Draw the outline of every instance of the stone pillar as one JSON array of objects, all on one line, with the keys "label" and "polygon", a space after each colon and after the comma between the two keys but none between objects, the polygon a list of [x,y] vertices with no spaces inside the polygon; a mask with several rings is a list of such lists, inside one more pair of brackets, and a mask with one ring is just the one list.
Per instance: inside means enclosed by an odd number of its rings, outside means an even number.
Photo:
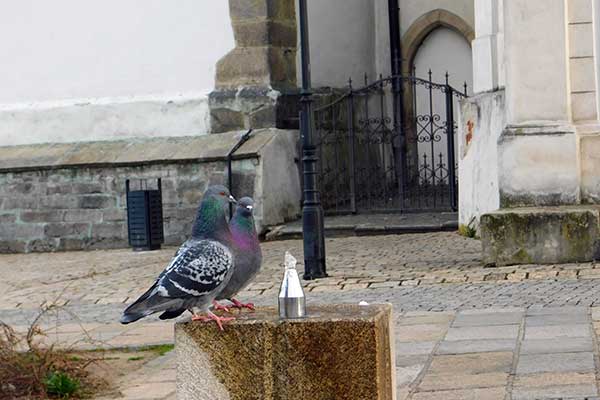
[{"label": "stone pillar", "polygon": [[294,0],[229,0],[230,12],[236,47],[218,61],[216,69],[216,88],[209,96],[211,131],[217,133],[240,129],[277,127],[282,128],[291,128],[289,119],[297,119],[296,98],[288,98],[296,90],[296,56],[297,38]]},{"label": "stone pillar", "polygon": [[596,79],[596,65],[595,61],[593,11],[593,0],[568,0],[568,7],[569,62],[570,70],[570,87],[572,118],[575,123],[598,120],[598,109]]},{"label": "stone pillar", "polygon": [[356,306],[331,306],[308,307],[309,318],[296,320],[279,320],[277,310],[272,308],[261,309],[254,313],[244,313],[234,322],[226,325],[222,333],[212,324],[192,322],[177,323],[175,327],[177,366],[177,399],[182,400],[240,400],[244,399],[281,400],[313,400],[346,399],[395,400],[395,380],[391,305]]},{"label": "stone pillar", "polygon": [[506,80],[506,125],[498,144],[500,207],[576,204],[580,200],[579,190],[577,152],[575,130],[571,123],[571,96],[569,76],[569,49],[567,23],[567,3],[562,0],[504,0],[504,53]]},{"label": "stone pillar", "polygon": [[471,42],[472,46],[473,62],[473,93],[479,93],[495,90],[504,85],[503,55],[504,39],[502,29],[503,0],[475,0],[474,4],[476,17],[475,25],[476,38]]},{"label": "stone pillar", "polygon": [[569,0],[569,26],[571,89],[571,95],[573,119],[576,125],[579,142],[580,162],[581,194],[583,203],[600,203],[600,176],[597,172],[600,168],[600,161],[597,156],[600,149],[600,124],[598,113],[599,104],[598,93],[597,70],[598,66],[596,41],[594,35],[598,33],[600,12],[598,2],[593,0]]}]

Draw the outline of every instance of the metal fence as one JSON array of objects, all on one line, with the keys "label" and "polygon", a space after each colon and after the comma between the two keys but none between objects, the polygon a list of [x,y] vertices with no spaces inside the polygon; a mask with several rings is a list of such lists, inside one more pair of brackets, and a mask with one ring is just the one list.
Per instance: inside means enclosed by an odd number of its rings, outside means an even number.
[{"label": "metal fence", "polygon": [[336,99],[315,109],[315,137],[319,160],[318,170],[321,196],[325,212],[329,214],[364,212],[401,212],[443,210],[456,210],[458,187],[457,174],[454,112],[456,99],[466,96],[466,91],[461,93],[446,83],[442,84],[431,82],[431,72],[428,79],[396,75],[378,79],[370,84],[366,79],[364,86],[355,89],[350,80],[347,92]]}]

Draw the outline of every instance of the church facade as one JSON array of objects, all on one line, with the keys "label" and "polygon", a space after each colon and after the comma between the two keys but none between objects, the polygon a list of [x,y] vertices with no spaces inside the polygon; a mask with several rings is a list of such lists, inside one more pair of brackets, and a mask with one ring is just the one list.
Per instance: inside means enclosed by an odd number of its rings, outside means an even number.
[{"label": "church facade", "polygon": [[[25,2],[3,6],[0,43],[7,61],[0,66],[0,111],[1,251],[34,251],[126,246],[125,181],[163,179],[166,242],[176,243],[185,237],[200,193],[207,185],[228,180],[227,155],[243,133],[253,128],[253,136],[232,156],[234,194],[254,196],[258,202],[257,217],[261,229],[299,217],[301,193],[298,127],[299,48],[297,8],[295,1],[239,0],[212,2],[183,1],[177,7],[159,0],[144,3],[108,1],[76,4],[62,0],[48,4]],[[594,206],[600,198],[598,171],[598,24],[600,9],[596,0],[333,0],[308,3],[312,78],[315,95],[315,132],[321,141],[321,188],[327,212],[456,210],[461,224],[477,227],[488,240],[486,217],[489,213],[545,207]],[[596,233],[577,233],[595,240]]]}]

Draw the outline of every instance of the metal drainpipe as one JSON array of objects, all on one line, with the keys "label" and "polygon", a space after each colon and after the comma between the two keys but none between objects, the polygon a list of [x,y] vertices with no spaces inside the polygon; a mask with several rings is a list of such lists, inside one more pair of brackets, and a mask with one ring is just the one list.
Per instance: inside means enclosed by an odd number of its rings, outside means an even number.
[{"label": "metal drainpipe", "polygon": [[404,113],[404,87],[402,78],[400,76],[402,73],[402,57],[399,0],[388,0],[388,8],[390,43],[391,67],[392,75],[397,78],[392,79],[392,86],[394,102],[393,106],[394,110],[394,128],[397,129],[397,142],[393,143],[396,173],[400,198],[400,208],[404,210],[404,189],[407,176],[406,169],[406,139],[403,121]]},{"label": "metal drainpipe", "polygon": [[[232,192],[233,185],[232,168],[232,158],[235,152],[249,139],[251,135],[253,130],[249,129],[246,133],[242,135],[238,141],[232,148],[227,155],[228,180],[228,188],[231,194]],[[233,204],[229,202],[229,213],[230,219],[233,215]]]}]

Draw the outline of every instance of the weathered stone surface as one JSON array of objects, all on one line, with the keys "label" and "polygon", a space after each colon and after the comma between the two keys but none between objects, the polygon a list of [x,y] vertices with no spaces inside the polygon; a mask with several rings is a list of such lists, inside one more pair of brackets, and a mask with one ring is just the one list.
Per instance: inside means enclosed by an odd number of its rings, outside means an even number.
[{"label": "weathered stone surface", "polygon": [[437,349],[437,354],[462,354],[486,352],[500,352],[513,351],[516,347],[517,343],[517,339],[484,339],[482,340],[471,340],[449,341],[442,341]]},{"label": "weathered stone surface", "polygon": [[425,324],[421,325],[407,325],[397,326],[395,329],[397,340],[401,342],[428,341],[439,340],[445,335],[448,328],[447,325],[439,324]]},{"label": "weathered stone surface", "polygon": [[506,312],[502,313],[493,313],[483,314],[485,313],[471,314],[459,313],[456,317],[452,324],[454,327],[467,326],[482,326],[519,324],[523,317],[523,312]]},{"label": "weathered stone surface", "polygon": [[599,255],[599,223],[600,219],[598,208],[593,206],[573,206],[566,207],[526,208],[504,209],[482,215],[480,223],[484,262],[491,265],[533,264],[537,263],[546,264],[590,261],[596,259]]},{"label": "weathered stone surface", "polygon": [[[95,184],[101,179],[107,190],[123,190],[126,178],[103,173],[95,168],[99,166],[112,165],[127,166],[133,168],[128,172],[139,174],[131,178],[144,177],[136,167],[145,162],[150,163],[176,161],[210,162],[216,160],[224,160],[226,155],[239,139],[241,132],[232,131],[226,134],[177,137],[161,137],[146,139],[119,140],[107,142],[72,143],[61,145],[63,152],[55,152],[55,144],[41,144],[0,147],[0,172],[19,172],[19,179],[24,182],[31,182],[35,188],[39,187],[38,182],[44,182],[46,186],[65,186],[74,183],[67,179],[57,178],[62,174],[67,175],[67,171],[47,172],[51,169],[77,167],[83,179],[78,183]],[[257,131],[236,153],[236,158],[255,158],[264,146],[268,144],[276,130]],[[19,196],[9,193],[6,199],[11,199],[11,205],[2,204],[4,209],[21,202],[20,208],[25,208],[22,202],[29,200],[33,202],[36,198]],[[165,165],[160,170],[154,171],[145,177],[167,176],[177,169],[172,165]],[[250,96],[249,91],[243,91],[242,95]],[[112,147],[111,153],[104,150],[108,147]],[[53,177],[52,182],[47,181],[49,176]],[[37,203],[35,205],[27,208],[36,209]],[[83,167],[95,167],[87,170]],[[264,90],[265,95],[269,92]]]},{"label": "weathered stone surface", "polygon": [[542,354],[524,355],[520,357],[517,366],[516,374],[524,374],[548,372],[585,372],[594,371],[594,361],[592,353],[559,353],[555,354]]},{"label": "weathered stone surface", "polygon": [[295,48],[297,40],[296,26],[287,21],[283,22],[279,21],[263,20],[245,20],[243,21],[234,21],[233,26],[237,46],[242,47],[251,47],[272,45],[274,46]]},{"label": "weathered stone surface", "polygon": [[505,400],[505,389],[502,387],[495,387],[493,388],[477,388],[471,389],[449,390],[442,391],[420,392],[416,393],[412,398],[414,400],[437,400],[441,399],[446,400]]},{"label": "weathered stone surface", "polygon": [[0,215],[0,223],[4,224],[5,223],[12,223],[16,222],[16,214],[10,213],[3,213],[1,214]]},{"label": "weathered stone surface", "polygon": [[[218,61],[216,67],[215,90],[208,99],[211,118],[211,131],[217,133],[223,132],[230,129],[271,127],[288,128],[290,125],[278,123],[286,112],[280,112],[279,108],[287,109],[288,105],[276,99],[296,90],[296,57],[297,37],[295,11],[295,2],[291,0],[254,0],[250,1],[240,0],[229,0],[230,14],[236,47]],[[235,101],[224,102],[218,99],[224,93],[231,91],[236,92],[240,89],[254,91],[259,90],[247,96],[236,94],[227,96]],[[260,90],[270,90],[269,96],[261,95]]]},{"label": "weathered stone surface", "polygon": [[481,326],[453,327],[449,329],[445,339],[448,341],[465,340],[500,339],[516,339],[519,331],[519,325],[514,324],[514,325]]},{"label": "weathered stone surface", "polygon": [[239,129],[245,127],[244,116],[241,112],[226,108],[215,108],[210,109],[211,126],[211,130],[216,133],[227,132],[232,130]]},{"label": "weathered stone surface", "polygon": [[512,363],[513,356],[512,352],[492,352],[488,353],[467,354],[455,355],[438,355],[434,356],[427,374],[438,375],[455,371],[461,371],[462,374],[469,375],[487,373],[506,373],[510,372]]},{"label": "weathered stone surface", "polygon": [[595,378],[594,373],[569,372],[567,373],[557,373],[547,372],[549,373],[544,373],[524,375],[516,375],[513,385],[516,387],[544,387],[556,385],[559,381],[561,385],[579,385],[594,384]]},{"label": "weathered stone surface", "polygon": [[556,313],[558,314],[536,315],[531,315],[526,317],[525,322],[527,327],[538,326],[561,325],[567,325],[587,323],[589,321],[589,317],[587,313]]},{"label": "weathered stone surface", "polygon": [[219,400],[256,399],[322,400],[334,398],[339,399],[374,399],[389,400],[393,399],[394,383],[393,353],[390,333],[391,309],[390,305],[358,306],[336,306],[308,307],[309,318],[299,320],[279,320],[276,309],[260,309],[254,314],[243,314],[221,332],[213,325],[190,322],[176,324],[175,335],[178,364],[177,369],[177,399]]},{"label": "weathered stone surface", "polygon": [[220,133],[238,129],[254,129],[274,127],[285,129],[298,129],[298,94],[294,91],[285,91],[285,93],[270,88],[252,87],[244,88],[221,88],[209,93],[209,100],[211,123],[211,132]]},{"label": "weathered stone surface", "polygon": [[216,83],[216,88],[235,88],[239,86],[260,87],[267,87],[272,86],[278,88],[293,88],[296,82],[295,51],[279,47],[242,47],[234,49],[217,62]]},{"label": "weathered stone surface", "polygon": [[56,250],[58,247],[58,239],[34,239],[27,243],[25,251],[28,252],[47,252]]},{"label": "weathered stone surface", "polygon": [[45,225],[44,230],[44,235],[47,237],[55,237],[78,236],[86,236],[90,228],[90,223],[52,223]]},{"label": "weathered stone surface", "polygon": [[589,384],[587,385],[562,385],[533,388],[523,387],[518,387],[513,389],[512,396],[512,400],[528,400],[551,399],[596,399],[598,392],[594,384]]},{"label": "weathered stone surface", "polygon": [[579,323],[581,324],[563,325],[531,326],[526,326],[524,337],[526,340],[533,339],[547,339],[589,337],[591,336],[587,323]]},{"label": "weathered stone surface", "polygon": [[521,343],[520,352],[522,354],[561,353],[566,352],[580,352],[593,351],[593,345],[591,337],[576,338],[570,337],[562,337],[564,338],[544,339],[533,339],[525,340]]},{"label": "weathered stone surface", "polygon": [[456,373],[439,375],[428,374],[424,377],[419,386],[419,390],[424,391],[435,391],[457,389],[479,388],[494,387],[504,387],[508,380],[508,373],[499,373],[486,373],[470,375],[465,375]]},{"label": "weathered stone surface", "polygon": [[21,222],[29,223],[32,222],[34,223],[39,222],[41,223],[46,222],[59,222],[63,221],[64,215],[64,211],[54,211],[44,210],[46,211],[38,210],[21,210],[19,213],[19,218]]},{"label": "weathered stone surface", "polygon": [[18,253],[25,252],[26,248],[26,242],[17,240],[0,240],[0,253]]}]

